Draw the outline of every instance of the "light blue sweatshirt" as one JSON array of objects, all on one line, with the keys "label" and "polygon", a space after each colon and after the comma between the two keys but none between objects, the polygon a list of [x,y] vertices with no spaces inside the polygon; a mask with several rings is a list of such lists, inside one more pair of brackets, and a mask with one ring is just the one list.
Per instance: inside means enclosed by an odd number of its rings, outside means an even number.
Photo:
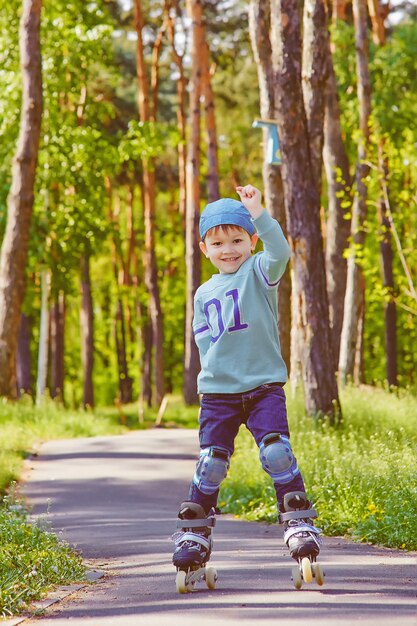
[{"label": "light blue sweatshirt", "polygon": [[253,222],[264,246],[264,251],[249,257],[234,274],[217,274],[198,288],[195,295],[193,327],[195,340],[200,353],[201,371],[198,377],[198,393],[241,393],[255,388],[263,384],[287,381],[287,370],[281,354],[278,330],[277,292],[279,283],[290,257],[290,249],[278,222],[265,211]]}]

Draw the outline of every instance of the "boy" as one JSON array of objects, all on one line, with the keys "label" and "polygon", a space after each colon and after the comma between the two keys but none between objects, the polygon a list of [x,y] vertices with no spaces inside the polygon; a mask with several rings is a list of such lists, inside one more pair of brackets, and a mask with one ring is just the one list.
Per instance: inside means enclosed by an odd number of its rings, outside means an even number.
[{"label": "boy", "polygon": [[[188,500],[180,506],[178,527],[182,530],[176,538],[173,564],[179,569],[201,566],[209,560],[212,546],[211,533],[220,485],[227,473],[230,458],[234,450],[234,440],[242,422],[249,429],[259,447],[262,467],[273,479],[279,512],[284,518],[284,539],[293,558],[299,560],[306,555],[316,557],[319,552],[319,530],[313,526],[310,518],[316,516],[306,496],[304,484],[290,445],[284,386],[287,379],[287,370],[281,354],[278,331],[277,294],[278,286],[290,256],[290,248],[278,223],[261,207],[261,192],[251,185],[235,188],[242,202],[227,198],[208,204],[200,217],[200,249],[220,272],[198,288],[195,295],[193,329],[200,355],[201,371],[198,377],[198,390],[201,395],[201,406],[199,420],[200,457],[190,487]],[[264,251],[251,256],[259,237],[263,241]]]}]

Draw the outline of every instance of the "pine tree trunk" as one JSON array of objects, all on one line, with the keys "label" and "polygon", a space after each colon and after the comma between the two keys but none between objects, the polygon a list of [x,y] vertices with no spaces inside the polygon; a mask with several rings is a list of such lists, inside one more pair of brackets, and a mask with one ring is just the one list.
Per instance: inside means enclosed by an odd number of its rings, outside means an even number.
[{"label": "pine tree trunk", "polygon": [[329,74],[330,42],[327,24],[327,13],[324,0],[304,0],[303,31],[302,85],[303,89],[304,108],[306,112],[311,163],[313,180],[317,188],[317,192],[320,197],[322,173],[325,100],[325,90]]},{"label": "pine tree trunk", "polygon": [[317,182],[313,177],[306,113],[304,107],[301,80],[301,26],[298,8],[292,0],[271,0],[272,45],[276,84],[275,100],[283,161],[282,169],[288,232],[292,251],[292,260],[294,272],[294,291],[299,305],[302,341],[302,359],[304,394],[307,413],[311,415],[328,415],[333,421],[341,414],[335,374],[333,370],[333,354],[331,350],[331,342],[320,214],[320,199]]},{"label": "pine tree trunk", "polygon": [[31,395],[32,391],[31,364],[30,341],[31,334],[30,329],[30,322],[28,317],[22,313],[19,327],[16,370],[18,395],[26,394]]},{"label": "pine tree trunk", "polygon": [[[380,196],[378,204],[378,215],[380,227],[380,248],[381,268],[383,285],[386,291],[386,299],[384,305],[384,324],[385,336],[386,370],[387,381],[390,386],[398,386],[397,355],[397,343],[395,289],[393,265],[393,258],[391,238],[391,224],[388,213],[389,207],[388,185],[389,173],[389,162],[385,150],[385,138],[381,137],[378,144],[378,165],[380,181]],[[386,35],[380,0],[368,0],[368,7],[372,22],[373,42],[380,46],[385,45]]]},{"label": "pine tree trunk", "polygon": [[40,405],[45,394],[47,384],[48,364],[49,342],[49,298],[51,282],[51,273],[49,269],[43,269],[41,272],[41,301],[40,324],[39,336],[38,357],[38,363],[36,389],[36,404]]},{"label": "pine tree trunk", "polygon": [[146,322],[143,328],[142,334],[143,356],[142,366],[141,397],[142,403],[148,405],[146,406],[151,407],[153,403],[152,388],[152,364],[151,360],[152,348],[152,326],[150,322]]},{"label": "pine tree trunk", "polygon": [[199,285],[201,276],[201,262],[199,245],[200,189],[200,112],[201,78],[202,69],[203,23],[202,5],[200,0],[189,0],[187,5],[189,14],[192,21],[192,35],[191,56],[192,70],[190,82],[190,131],[189,146],[187,152],[187,196],[186,219],[186,301],[185,324],[185,349],[183,394],[186,404],[194,404],[198,402],[197,387],[197,377],[200,367],[198,351],[194,339],[192,327],[194,295]]},{"label": "pine tree trunk", "polygon": [[334,22],[337,22],[337,20],[345,20],[346,16],[346,7],[348,0],[332,0],[332,17]]},{"label": "pine tree trunk", "polygon": [[207,183],[207,188],[208,202],[212,202],[220,198],[218,157],[218,148],[216,124],[215,111],[215,100],[211,82],[210,67],[210,53],[205,34],[205,28],[203,24],[202,29],[202,50],[203,56],[201,66],[202,76],[201,85],[202,93],[204,96],[204,108],[207,138],[207,148],[208,170],[206,179]]},{"label": "pine tree trunk", "polygon": [[119,395],[119,399],[122,404],[124,404],[132,402],[132,380],[128,372],[125,323],[123,305],[120,295],[116,305],[116,312],[114,326],[116,348],[118,367]]},{"label": "pine tree trunk", "polygon": [[34,199],[33,194],[38,155],[42,110],[42,83],[40,37],[41,0],[24,0],[19,32],[20,60],[22,75],[22,105],[19,135],[16,152],[13,159],[11,188],[7,199],[7,222],[0,255],[0,394],[14,399],[17,395],[16,372],[16,357],[21,310],[25,288],[25,271],[27,259],[29,234]]},{"label": "pine tree trunk", "polygon": [[353,245],[347,264],[347,274],[346,293],[344,301],[344,311],[339,360],[339,370],[340,382],[345,383],[353,374],[356,349],[356,345],[359,338],[358,327],[360,320],[360,312],[364,306],[364,281],[361,269],[357,262],[357,250],[361,250],[365,241],[365,232],[364,225],[367,213],[367,193],[366,178],[369,172],[369,166],[366,161],[369,138],[369,122],[371,110],[370,78],[368,64],[368,47],[367,16],[365,0],[353,0],[353,7],[356,37],[356,46],[358,93],[361,136],[358,147],[358,159],[355,178],[356,186],[356,193],[353,201],[352,212],[351,233]]},{"label": "pine tree trunk", "polygon": [[[155,200],[156,196],[155,163],[142,160],[143,176],[144,215],[145,233],[145,282],[149,293],[150,301],[149,307],[151,320],[154,350],[154,370],[155,396],[156,404],[160,404],[164,396],[164,366],[163,343],[163,319],[160,299],[155,251]],[[138,105],[141,121],[156,120],[156,111],[149,111],[149,90],[143,46],[143,20],[141,0],[134,0],[134,20],[137,37],[136,55],[137,65],[138,93]]]},{"label": "pine tree trunk", "polygon": [[[393,266],[393,257],[391,241],[391,227],[388,215],[385,195],[382,191],[378,205],[378,214],[380,226],[380,245],[381,265],[383,285],[386,291],[386,298],[384,306],[386,369],[387,381],[390,386],[398,386],[397,360],[396,317],[395,290]],[[384,153],[384,145],[381,140],[379,147],[379,165],[380,175],[383,179],[382,187],[388,189],[388,160]]]},{"label": "pine tree trunk", "polygon": [[[376,45],[384,45],[386,38],[386,34],[384,22],[384,17],[383,10],[381,5],[380,0],[368,0],[368,10],[372,23],[372,30],[373,40]],[[384,12],[386,9],[386,3],[384,6]]]},{"label": "pine tree trunk", "polygon": [[81,259],[81,307],[80,312],[81,342],[82,360],[84,377],[83,394],[83,404],[84,408],[94,407],[93,367],[94,361],[94,317],[90,275],[90,256],[87,244],[86,249]]},{"label": "pine tree trunk", "polygon": [[[260,96],[260,111],[262,119],[275,119],[274,79],[272,64],[272,49],[269,35],[270,27],[270,7],[269,0],[252,0],[249,9],[249,25],[252,49],[257,67]],[[279,222],[286,234],[286,222],[284,198],[280,165],[268,163],[268,129],[263,127],[263,179],[265,203],[268,210]],[[290,371],[291,357],[291,287],[290,268],[288,267],[280,282],[278,303],[279,313],[279,332],[282,356]]]},{"label": "pine tree trunk", "polygon": [[64,353],[65,309],[65,293],[61,290],[56,296],[52,306],[50,319],[51,375],[50,393],[52,398],[56,399],[63,403],[64,401]]},{"label": "pine tree trunk", "polygon": [[336,78],[334,71],[332,59],[330,59],[329,68],[329,75],[325,90],[324,146],[323,155],[327,184],[328,209],[326,227],[326,273],[331,331],[336,371],[339,358],[340,341],[343,321],[344,298],[346,290],[347,262],[343,252],[348,246],[348,240],[350,232],[350,220],[345,219],[345,215],[351,208],[350,177],[348,159],[342,136]]},{"label": "pine tree trunk", "polygon": [[[179,77],[176,84],[177,88],[178,103],[177,110],[177,118],[180,140],[178,144],[178,161],[179,183],[179,211],[184,221],[186,210],[186,112],[186,81],[183,62],[183,56],[178,53],[175,43],[175,26],[168,6],[165,8],[168,34],[172,49],[174,61],[178,71]],[[175,0],[174,5],[177,16],[180,11],[178,0]],[[184,225],[184,233],[185,231],[185,223]]]}]

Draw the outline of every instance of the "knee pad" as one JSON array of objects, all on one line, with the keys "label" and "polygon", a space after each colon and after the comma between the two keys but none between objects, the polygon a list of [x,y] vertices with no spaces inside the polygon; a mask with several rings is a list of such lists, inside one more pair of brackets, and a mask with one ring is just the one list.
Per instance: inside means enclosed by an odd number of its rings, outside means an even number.
[{"label": "knee pad", "polygon": [[270,433],[263,438],[260,445],[260,458],[263,468],[272,478],[274,483],[285,484],[289,483],[293,478],[299,474],[299,470],[288,437],[284,436],[279,433]]},{"label": "knee pad", "polygon": [[210,495],[217,491],[221,483],[226,476],[229,468],[230,455],[229,451],[220,447],[212,446],[201,450],[200,457],[197,463],[196,471],[193,478],[193,482],[203,494]]}]

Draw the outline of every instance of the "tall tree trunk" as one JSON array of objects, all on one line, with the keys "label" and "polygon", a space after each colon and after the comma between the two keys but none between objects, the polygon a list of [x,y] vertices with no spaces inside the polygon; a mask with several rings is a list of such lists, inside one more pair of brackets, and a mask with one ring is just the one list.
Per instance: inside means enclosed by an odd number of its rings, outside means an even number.
[{"label": "tall tree trunk", "polygon": [[[249,9],[249,25],[252,48],[257,68],[260,93],[260,112],[263,119],[275,119],[274,77],[272,63],[272,49],[269,35],[270,29],[270,7],[269,0],[252,0]],[[268,163],[268,129],[263,127],[263,178],[265,202],[267,208],[279,222],[286,234],[286,220],[283,188],[282,184],[281,167],[277,164]],[[290,370],[291,352],[291,287],[290,268],[288,267],[280,282],[278,306],[279,310],[279,332],[282,355],[287,366]]]},{"label": "tall tree trunk", "polygon": [[367,213],[367,193],[366,178],[369,172],[369,166],[366,161],[369,139],[369,123],[371,108],[371,97],[370,80],[368,64],[368,47],[367,16],[365,0],[353,0],[353,7],[356,37],[356,49],[358,92],[361,136],[358,147],[358,159],[355,178],[356,190],[352,208],[352,214],[351,233],[353,244],[348,260],[347,269],[346,295],[344,301],[344,311],[339,360],[339,374],[341,383],[345,383],[349,376],[353,376],[356,347],[359,338],[358,331],[358,326],[360,319],[360,312],[364,306],[364,282],[361,269],[357,261],[357,251],[363,248],[365,240],[365,233],[364,224]]},{"label": "tall tree trunk", "polygon": [[342,137],[339,102],[337,91],[337,84],[332,60],[330,56],[329,69],[329,74],[325,90],[325,106],[323,155],[327,184],[328,209],[326,227],[326,274],[332,342],[335,361],[334,367],[336,371],[339,359],[340,342],[343,320],[344,297],[346,290],[347,262],[343,252],[348,246],[348,242],[350,231],[350,220],[345,219],[345,215],[351,208],[351,200],[349,163]]},{"label": "tall tree trunk", "polygon": [[52,307],[50,319],[51,375],[50,393],[52,398],[59,400],[60,402],[64,402],[64,347],[65,315],[66,311],[65,304],[65,293],[62,291],[56,294]]},{"label": "tall tree trunk", "polygon": [[201,274],[201,262],[199,244],[199,233],[198,229],[200,213],[200,100],[202,86],[201,82],[202,48],[204,44],[203,33],[203,16],[201,0],[189,0],[187,6],[192,26],[190,97],[190,131],[189,146],[187,152],[187,196],[186,219],[186,297],[184,382],[183,389],[184,399],[187,404],[192,404],[198,401],[196,380],[200,365],[198,352],[193,336],[192,325],[194,296],[200,282]]},{"label": "tall tree trunk", "polygon": [[280,134],[283,163],[282,169],[288,232],[291,246],[294,272],[294,291],[301,314],[300,318],[303,343],[302,352],[303,381],[307,414],[324,414],[335,420],[341,413],[335,374],[332,367],[333,357],[331,342],[320,214],[320,199],[317,182],[313,177],[313,169],[309,144],[308,125],[304,106],[301,79],[301,27],[298,6],[291,0],[271,0],[272,45],[276,84],[275,101]]},{"label": "tall tree trunk", "polygon": [[330,48],[327,13],[324,0],[304,0],[303,31],[302,84],[303,90],[304,108],[306,112],[311,163],[313,180],[317,188],[317,193],[320,197],[321,191],[323,150],[325,99],[325,90],[329,74]]},{"label": "tall tree trunk", "polygon": [[18,338],[17,359],[16,365],[17,387],[17,391],[19,396],[23,394],[32,394],[31,364],[30,343],[30,322],[28,317],[22,313],[21,315]]},{"label": "tall tree trunk", "polygon": [[114,326],[116,348],[118,367],[119,389],[119,399],[122,404],[132,402],[132,380],[128,372],[125,323],[122,300],[120,294],[116,306],[116,312]]},{"label": "tall tree trunk", "polygon": [[142,335],[143,355],[141,371],[142,376],[141,393],[141,402],[151,408],[153,399],[152,388],[152,364],[151,360],[152,346],[152,324],[146,319],[142,331]]},{"label": "tall tree trunk", "polygon": [[16,152],[13,159],[11,188],[8,198],[7,224],[0,254],[0,394],[14,399],[17,395],[16,374],[16,356],[21,310],[25,288],[25,272],[27,257],[29,234],[34,198],[33,194],[38,154],[42,113],[42,83],[40,37],[41,0],[23,0],[23,8],[19,29],[20,63],[22,75],[22,106],[19,135]]},{"label": "tall tree trunk", "polygon": [[348,0],[332,0],[332,17],[334,22],[337,22],[337,20],[345,20],[346,16],[346,5]]},{"label": "tall tree trunk", "polygon": [[127,346],[125,324],[125,308],[123,304],[123,294],[122,289],[123,285],[127,286],[131,285],[131,277],[130,270],[134,254],[135,242],[133,223],[133,195],[131,191],[128,195],[127,212],[127,225],[128,239],[127,254],[125,259],[120,234],[120,194],[116,194],[113,208],[113,196],[110,183],[107,183],[109,198],[109,218],[112,225],[112,258],[113,270],[117,292],[116,307],[114,322],[114,335],[118,368],[118,383],[119,391],[118,400],[122,403],[132,402],[132,380],[128,373]]},{"label": "tall tree trunk", "polygon": [[85,250],[81,259],[81,298],[80,320],[82,345],[81,346],[84,377],[83,396],[83,404],[84,408],[94,407],[93,367],[94,363],[94,317],[90,275],[90,255],[89,246],[86,242]]},{"label": "tall tree trunk", "polygon": [[38,363],[36,389],[36,404],[40,405],[45,394],[47,383],[48,364],[49,342],[49,298],[51,283],[51,272],[48,268],[41,271],[41,304],[40,325],[38,355]]},{"label": "tall tree trunk", "polygon": [[[145,233],[145,282],[149,293],[150,301],[149,307],[154,347],[155,400],[160,405],[164,395],[164,367],[163,344],[163,319],[160,299],[155,251],[155,204],[156,194],[155,163],[142,160],[143,176],[144,215]],[[149,88],[143,46],[143,20],[141,0],[134,0],[134,20],[137,37],[136,55],[137,65],[138,95],[138,105],[141,122],[154,121],[156,117],[156,111],[149,111]]]},{"label": "tall tree trunk", "polygon": [[[385,152],[385,138],[381,137],[378,143],[378,166],[380,182],[380,195],[378,205],[378,216],[380,227],[380,249],[381,269],[383,285],[386,291],[386,299],[384,305],[384,317],[386,364],[386,373],[388,384],[392,386],[398,386],[397,355],[397,343],[395,289],[394,279],[391,226],[388,212],[389,208],[388,186],[389,168],[388,157]],[[376,45],[383,46],[386,40],[383,11],[379,0],[368,0],[368,6],[372,21],[373,40]]]},{"label": "tall tree trunk", "polygon": [[[179,182],[179,212],[185,222],[186,204],[186,115],[186,81],[183,62],[183,56],[178,53],[175,43],[175,26],[170,12],[171,2],[167,1],[165,7],[167,23],[168,36],[171,44],[174,61],[177,67],[179,77],[176,83],[177,87],[178,104],[177,109],[177,117],[180,140],[178,144],[178,160]],[[175,9],[175,13],[178,14],[180,10],[178,0],[174,0],[173,4]],[[185,234],[185,223],[183,224]]]},{"label": "tall tree trunk", "polygon": [[371,18],[372,24],[372,32],[373,40],[376,45],[384,45],[386,40],[386,33],[385,29],[384,20],[386,16],[387,6],[382,7],[380,0],[368,0],[368,8],[369,14]]},{"label": "tall tree trunk", "polygon": [[396,314],[395,291],[393,264],[393,257],[391,239],[391,226],[388,214],[388,210],[385,194],[383,190],[388,188],[387,182],[388,178],[388,159],[384,153],[384,144],[381,139],[379,146],[379,172],[382,179],[381,192],[378,204],[378,214],[380,225],[380,250],[381,266],[383,285],[386,291],[386,298],[384,306],[386,369],[387,381],[390,386],[398,386],[396,323]]},{"label": "tall tree trunk", "polygon": [[201,88],[204,99],[204,107],[207,136],[207,152],[208,160],[207,185],[208,203],[220,199],[218,156],[218,148],[216,124],[215,111],[215,100],[211,82],[210,65],[210,51],[207,43],[204,24],[202,24],[202,35],[203,39],[201,51],[203,55],[201,66]]}]

